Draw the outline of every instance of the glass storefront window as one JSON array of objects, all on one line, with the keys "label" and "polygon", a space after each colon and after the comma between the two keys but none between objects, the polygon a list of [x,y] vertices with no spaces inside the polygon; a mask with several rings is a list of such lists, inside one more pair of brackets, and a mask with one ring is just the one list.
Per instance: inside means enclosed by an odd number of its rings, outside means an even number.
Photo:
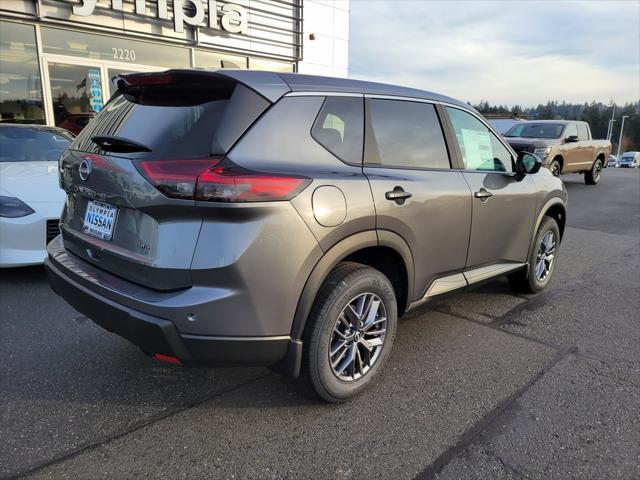
[{"label": "glass storefront window", "polygon": [[37,55],[35,32],[34,26],[2,21],[0,25],[0,117],[2,122],[12,122],[45,124],[45,119],[40,73]]},{"label": "glass storefront window", "polygon": [[45,27],[41,29],[43,48],[44,53],[74,56],[115,62],[173,68],[190,68],[190,53],[188,48],[177,47],[103,35],[98,35],[54,28]]},{"label": "glass storefront window", "polygon": [[194,50],[194,58],[196,67],[217,69],[222,68],[245,69],[247,68],[247,58],[245,57],[213,52],[207,52],[199,50]]},{"label": "glass storefront window", "polygon": [[264,59],[250,58],[249,61],[249,68],[255,70],[263,70],[279,72],[294,72],[294,66],[292,63],[269,60]]},{"label": "glass storefront window", "polygon": [[100,68],[95,67],[58,63],[49,63],[49,72],[53,111],[55,125],[68,130],[77,135],[86,125],[89,121],[102,107],[106,100],[102,91]]}]

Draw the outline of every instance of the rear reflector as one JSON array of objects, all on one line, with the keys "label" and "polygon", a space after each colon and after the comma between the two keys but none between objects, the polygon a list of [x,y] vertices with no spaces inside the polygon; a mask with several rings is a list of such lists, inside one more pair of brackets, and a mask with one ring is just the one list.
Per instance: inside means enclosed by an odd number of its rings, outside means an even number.
[{"label": "rear reflector", "polygon": [[252,202],[289,200],[305,188],[310,182],[308,178],[300,176],[255,172],[239,167],[226,158],[222,162],[220,157],[198,160],[139,161],[135,163],[144,177],[167,197],[202,201],[221,202]]},{"label": "rear reflector", "polygon": [[156,353],[152,355],[154,356],[153,357],[158,360],[166,363],[179,364],[181,365],[182,363],[178,358],[170,356],[157,353]]}]

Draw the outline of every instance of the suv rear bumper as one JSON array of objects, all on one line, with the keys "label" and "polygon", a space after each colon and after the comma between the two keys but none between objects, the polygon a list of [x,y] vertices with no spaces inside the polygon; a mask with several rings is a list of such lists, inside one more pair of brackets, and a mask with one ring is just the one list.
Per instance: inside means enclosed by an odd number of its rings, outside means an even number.
[{"label": "suv rear bumper", "polygon": [[290,340],[290,336],[250,337],[206,336],[180,333],[171,321],[146,314],[115,302],[83,286],[72,277],[76,274],[49,257],[45,261],[45,269],[52,289],[78,311],[86,316],[105,329],[121,336],[139,347],[148,354],[160,354],[175,357],[185,364],[268,366],[275,364],[286,356]]}]

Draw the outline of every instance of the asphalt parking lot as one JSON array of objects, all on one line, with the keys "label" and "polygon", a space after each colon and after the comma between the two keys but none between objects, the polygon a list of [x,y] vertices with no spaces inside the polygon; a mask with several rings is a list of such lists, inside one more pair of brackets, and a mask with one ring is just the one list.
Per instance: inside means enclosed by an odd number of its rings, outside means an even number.
[{"label": "asphalt parking lot", "polygon": [[400,323],[391,361],[372,388],[348,404],[326,405],[302,395],[293,382],[265,369],[191,369],[165,365],[149,358],[129,343],[103,330],[70,308],[49,289],[42,268],[5,270],[0,273],[0,415],[0,476],[55,479],[124,478],[235,478],[552,479],[639,479],[640,473],[640,169],[607,169],[599,186],[586,186],[578,175],[564,177],[569,193],[568,224],[552,286],[537,296],[515,295],[504,281],[497,281],[407,315]]}]

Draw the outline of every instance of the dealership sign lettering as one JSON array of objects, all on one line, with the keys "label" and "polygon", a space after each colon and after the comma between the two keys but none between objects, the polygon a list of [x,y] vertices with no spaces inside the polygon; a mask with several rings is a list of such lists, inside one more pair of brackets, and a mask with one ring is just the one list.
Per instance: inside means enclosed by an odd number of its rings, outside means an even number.
[{"label": "dealership sign lettering", "polygon": [[[230,33],[248,34],[248,21],[246,9],[242,6],[231,3],[223,4],[220,10],[221,14],[219,18],[217,0],[173,0],[173,8],[174,30],[179,33],[184,32],[184,24],[199,27],[205,20],[205,1],[208,5],[208,15],[207,24],[208,28],[222,29]],[[81,16],[89,16],[94,13],[98,0],[81,0],[81,4],[72,7],[73,14]],[[167,0],[157,0],[157,18],[169,20],[169,14]],[[147,15],[146,0],[135,0],[135,13],[141,15]],[[123,0],[111,0],[111,10],[123,11]]]}]

